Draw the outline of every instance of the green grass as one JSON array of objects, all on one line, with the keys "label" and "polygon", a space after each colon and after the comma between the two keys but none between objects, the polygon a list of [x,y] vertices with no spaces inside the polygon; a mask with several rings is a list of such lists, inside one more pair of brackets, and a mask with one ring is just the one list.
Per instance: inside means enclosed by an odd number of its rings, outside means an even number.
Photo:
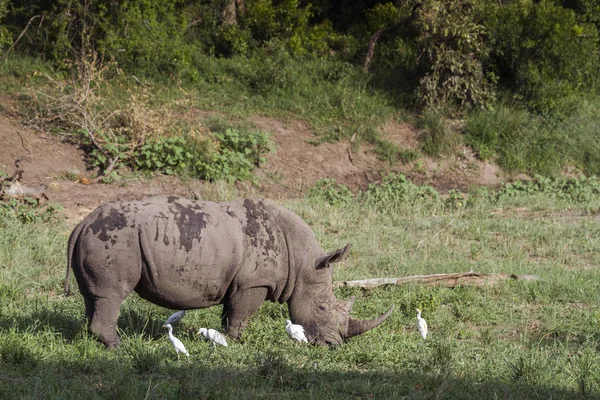
[{"label": "green grass", "polygon": [[542,174],[547,176],[560,174],[566,167],[573,166],[589,175],[600,175],[600,138],[598,128],[600,124],[600,117],[597,110],[600,105],[600,97],[596,91],[586,95],[574,95],[563,99],[556,114],[543,117],[536,116],[521,108],[500,104],[495,109],[472,112],[465,125],[466,143],[472,147],[483,160],[492,159],[503,169],[510,172],[522,172]]},{"label": "green grass", "polygon": [[[425,207],[420,204],[390,207],[380,210],[357,201],[335,207],[314,199],[286,203],[312,226],[318,239],[327,250],[354,243],[349,257],[335,268],[335,280],[465,271],[535,274],[541,279],[535,282],[508,281],[489,287],[463,287],[454,289],[410,285],[369,290],[343,288],[336,291],[339,298],[357,295],[353,316],[370,319],[395,303],[397,311],[381,326],[334,349],[303,346],[291,341],[284,332],[287,306],[266,302],[250,321],[242,342],[232,342],[229,348],[213,348],[191,334],[201,326],[219,327],[220,307],[190,312],[174,330],[193,357],[178,361],[161,325],[170,312],[132,295],[125,301],[119,321],[122,347],[110,353],[85,332],[83,299],[78,295],[66,299],[59,295],[65,264],[65,248],[69,230],[56,224],[21,224],[6,218],[0,225],[0,398],[157,398],[414,398],[418,399],[547,398],[596,398],[600,393],[600,301],[597,266],[600,261],[600,228],[596,213],[600,206],[598,199],[576,204],[539,195],[520,195],[449,212],[445,207]],[[430,336],[424,343],[418,334],[413,309],[419,305],[430,327]],[[223,187],[213,194],[222,199],[233,195]]]},{"label": "green grass", "polygon": [[[219,112],[227,117],[242,119],[258,114],[281,118],[297,118],[309,123],[321,140],[337,140],[356,136],[359,140],[374,141],[379,133],[374,129],[397,114],[390,93],[373,87],[369,84],[369,77],[359,68],[341,60],[327,59],[302,60],[293,58],[286,54],[260,54],[250,57],[218,58],[199,54],[194,61],[194,77],[157,76],[135,77],[115,74],[112,68],[106,69],[106,79],[95,90],[107,108],[117,109],[125,104],[130,94],[137,88],[136,79],[140,80],[145,88],[151,87],[152,98],[148,99],[149,107],[167,103],[176,110],[193,107],[202,110]],[[8,58],[0,68],[0,89],[17,94],[29,85],[42,92],[52,79],[64,79],[64,74],[53,71],[51,65],[38,59],[15,55]]]}]

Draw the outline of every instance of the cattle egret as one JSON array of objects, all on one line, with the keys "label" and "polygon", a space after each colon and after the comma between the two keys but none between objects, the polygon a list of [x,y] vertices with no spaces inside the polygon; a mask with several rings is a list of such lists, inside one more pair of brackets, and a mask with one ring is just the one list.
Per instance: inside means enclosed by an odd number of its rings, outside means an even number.
[{"label": "cattle egret", "polygon": [[426,338],[428,332],[428,329],[426,320],[421,317],[421,311],[418,309],[416,309],[417,315],[417,326],[420,333],[423,339],[427,339]]},{"label": "cattle egret", "polygon": [[308,341],[305,334],[304,328],[300,325],[296,324],[292,324],[291,320],[286,320],[286,332],[294,339],[300,342],[308,343]]},{"label": "cattle egret", "polygon": [[187,311],[183,310],[172,314],[166,321],[165,324],[169,324],[174,325],[178,323],[184,316],[186,312]]},{"label": "cattle egret", "polygon": [[162,327],[164,327],[168,328],[168,333],[169,339],[174,347],[176,351],[178,359],[179,359],[179,354],[180,352],[184,354],[189,357],[190,356],[188,352],[182,342],[172,334],[172,327],[169,323],[162,325]]},{"label": "cattle egret", "polygon": [[217,344],[226,347],[228,346],[225,336],[221,334],[221,333],[214,329],[200,328],[197,334],[203,336],[213,342],[213,346]]}]

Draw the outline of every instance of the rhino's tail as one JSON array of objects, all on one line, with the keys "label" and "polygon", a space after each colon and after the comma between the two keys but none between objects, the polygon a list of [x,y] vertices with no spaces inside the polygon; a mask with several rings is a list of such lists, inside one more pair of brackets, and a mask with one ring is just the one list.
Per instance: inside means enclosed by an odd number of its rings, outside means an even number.
[{"label": "rhino's tail", "polygon": [[66,270],[66,275],[65,279],[63,283],[63,289],[65,297],[71,295],[69,279],[73,261],[74,256],[74,252],[75,246],[78,240],[81,233],[85,226],[83,222],[76,226],[70,236],[68,243],[67,265]]}]

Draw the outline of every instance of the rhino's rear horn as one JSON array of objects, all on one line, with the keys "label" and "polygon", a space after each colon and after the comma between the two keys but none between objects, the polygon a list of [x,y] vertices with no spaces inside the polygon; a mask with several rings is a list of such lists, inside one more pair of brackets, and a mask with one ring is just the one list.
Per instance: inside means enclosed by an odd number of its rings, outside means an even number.
[{"label": "rhino's rear horn", "polygon": [[385,313],[376,319],[370,320],[358,320],[350,318],[348,325],[348,329],[344,337],[349,338],[362,334],[371,329],[377,326],[387,319],[393,312],[394,306],[392,305]]}]

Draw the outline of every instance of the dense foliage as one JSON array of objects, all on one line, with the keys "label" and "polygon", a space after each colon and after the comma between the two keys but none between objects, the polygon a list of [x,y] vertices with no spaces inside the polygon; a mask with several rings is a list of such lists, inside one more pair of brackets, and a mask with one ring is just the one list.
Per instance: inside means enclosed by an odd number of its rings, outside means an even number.
[{"label": "dense foliage", "polygon": [[[4,57],[9,53],[40,57],[61,73],[84,76],[81,60],[91,59],[115,76],[173,83],[203,94],[202,107],[253,109],[258,112],[285,111],[310,120],[322,140],[358,137],[376,144],[378,154],[392,161],[414,155],[390,147],[375,131],[394,108],[422,112],[423,152],[435,156],[451,150],[460,141],[472,146],[482,159],[495,159],[508,171],[553,174],[572,164],[586,173],[600,172],[600,142],[595,127],[598,121],[593,111],[600,103],[598,84],[600,7],[595,0],[519,0],[503,2],[480,0],[337,1],[261,0],[176,0],[157,2],[148,0],[112,1],[88,1],[0,0],[0,51]],[[138,168],[148,168],[151,164],[167,173],[182,168],[162,163],[190,164],[181,160],[143,160]],[[443,126],[447,117],[468,119],[466,129],[455,131]],[[173,143],[147,142],[145,149],[170,147]],[[131,142],[130,138],[111,138],[116,147]],[[101,153],[99,166],[107,167],[112,157]],[[218,176],[222,173],[201,169],[200,175]],[[214,102],[210,96],[224,98]],[[184,154],[170,155],[180,159]]]},{"label": "dense foliage", "polygon": [[407,86],[390,89],[413,92],[424,104],[452,104],[463,108],[490,105],[496,90],[506,90],[525,99],[531,107],[542,111],[554,108],[557,99],[580,89],[597,73],[598,43],[598,6],[592,2],[561,2],[556,0],[495,2],[490,0],[410,0],[406,2],[359,1],[328,1],[208,0],[196,2],[177,0],[162,2],[135,0],[125,2],[103,1],[82,1],[2,0],[0,4],[0,45],[14,39],[35,15],[44,16],[29,27],[26,40],[19,42],[18,50],[43,55],[63,64],[86,41],[106,59],[116,60],[121,68],[134,73],[165,73],[178,75],[193,80],[202,78],[198,73],[205,56],[249,55],[258,51],[269,53],[283,50],[294,57],[341,57],[357,65],[362,62],[369,37],[377,30],[395,25],[418,9],[411,18],[385,34],[377,44],[372,73],[385,76],[391,70],[412,74],[404,79]]}]

